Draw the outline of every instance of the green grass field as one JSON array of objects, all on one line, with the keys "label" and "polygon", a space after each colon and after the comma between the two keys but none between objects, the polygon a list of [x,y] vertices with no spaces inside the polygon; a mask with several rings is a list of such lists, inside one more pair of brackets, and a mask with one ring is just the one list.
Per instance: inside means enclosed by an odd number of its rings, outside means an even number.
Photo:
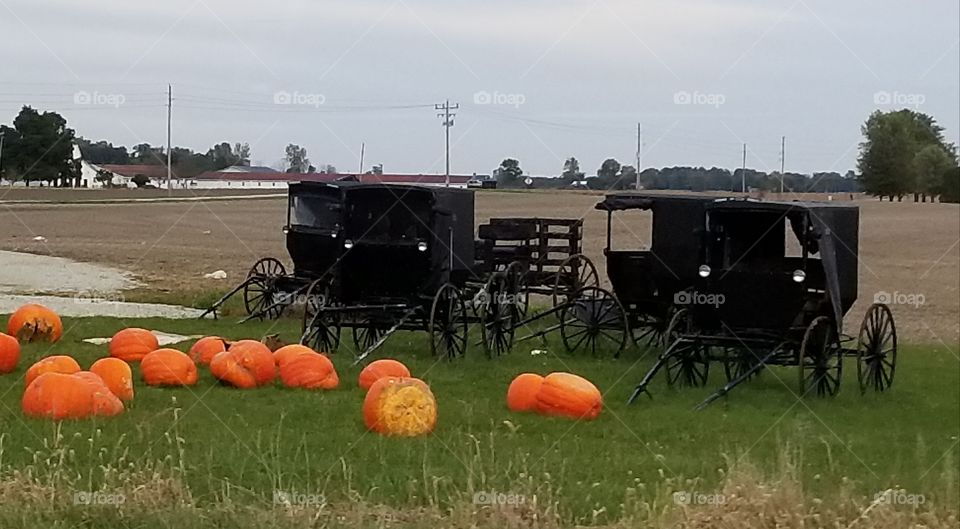
[{"label": "green grass field", "polygon": [[[34,360],[52,354],[71,354],[86,368],[107,349],[79,341],[85,337],[107,337],[123,327],[138,326],[183,334],[218,335],[230,338],[258,338],[269,331],[294,342],[300,328],[297,321],[262,322],[87,319],[66,319],[67,334],[57,345],[25,344],[18,370],[0,378],[0,527],[50,527],[55,519],[69,521],[65,526],[154,527],[149,514],[131,523],[129,509],[167,513],[156,519],[172,526],[259,526],[257,520],[271,520],[277,494],[288,494],[299,517],[323,499],[324,511],[337,516],[294,526],[348,526],[357,510],[374,527],[424,527],[432,515],[443,516],[437,527],[459,527],[456,514],[468,511],[464,527],[505,527],[502,515],[513,512],[520,527],[548,527],[547,518],[559,524],[620,524],[677,508],[670,499],[674,490],[709,493],[723,489],[733,471],[748,467],[758,480],[784,480],[787,473],[813,505],[834,506],[857,497],[853,505],[866,506],[878,491],[893,488],[924,497],[923,507],[956,517],[960,387],[957,353],[940,346],[902,345],[893,391],[861,396],[856,386],[855,360],[848,359],[841,394],[832,399],[796,399],[796,370],[774,367],[701,412],[691,409],[724,380],[722,369],[713,370],[707,388],[673,390],[658,376],[651,400],[643,397],[630,407],[624,402],[653,359],[631,350],[618,359],[574,358],[548,342],[545,355],[530,355],[541,343],[520,343],[511,355],[491,362],[477,346],[463,359],[451,362],[432,359],[424,334],[402,333],[392,337],[377,355],[399,358],[431,386],[440,406],[439,426],[431,436],[415,439],[387,439],[365,432],[361,412],[363,393],[355,384],[359,370],[347,355],[333,356],[342,382],[337,391],[311,392],[273,387],[242,391],[219,386],[205,369],[196,387],[168,390],[136,385],[136,397],[122,417],[59,423],[23,418],[20,409],[24,373]],[[590,379],[604,392],[606,408],[597,421],[579,422],[509,413],[504,397],[511,378],[525,372],[571,371]],[[476,493],[512,493],[523,505],[498,506],[495,518],[473,501]],[[96,491],[123,491],[125,506],[86,505],[75,496]],[[185,351],[192,341],[174,346]]]}]

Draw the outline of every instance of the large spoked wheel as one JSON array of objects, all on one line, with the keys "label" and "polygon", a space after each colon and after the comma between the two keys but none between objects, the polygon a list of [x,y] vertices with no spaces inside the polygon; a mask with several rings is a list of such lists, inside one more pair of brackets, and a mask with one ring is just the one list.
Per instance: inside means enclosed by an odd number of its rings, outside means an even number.
[{"label": "large spoked wheel", "polygon": [[286,272],[284,265],[278,260],[271,257],[259,259],[248,272],[247,282],[243,290],[244,305],[248,315],[262,319],[266,318],[275,319],[279,317],[288,303],[281,300],[282,294],[278,287],[278,278],[285,276]]},{"label": "large spoked wheel", "polygon": [[599,287],[600,283],[597,269],[590,259],[582,254],[573,254],[562,261],[555,275],[551,293],[553,306],[556,307],[566,302],[580,290],[590,287]]},{"label": "large spoked wheel", "polygon": [[663,342],[669,355],[665,360],[665,367],[667,374],[667,381],[669,386],[701,387],[705,385],[709,374],[709,360],[706,348],[696,341],[689,338],[692,333],[692,320],[688,309],[681,309],[673,314],[663,334]]},{"label": "large spoked wheel", "polygon": [[840,386],[842,371],[842,358],[843,352],[834,323],[827,316],[819,316],[812,321],[805,331],[800,347],[799,356],[799,388],[801,396],[814,393],[818,396],[833,396],[837,394]]},{"label": "large spoked wheel", "polygon": [[[724,347],[722,355],[724,372],[727,380],[729,382],[739,378],[752,370],[756,364],[760,361],[755,352],[747,349],[741,349],[734,347]],[[759,375],[761,372],[757,371],[750,374],[747,378],[748,380]]]},{"label": "large spoked wheel", "polygon": [[467,319],[466,306],[459,290],[454,285],[447,283],[440,288],[434,297],[431,309],[428,330],[431,336],[431,352],[437,356],[445,356],[450,360],[465,354],[467,343]]},{"label": "large spoked wheel", "polygon": [[379,321],[372,318],[367,318],[351,328],[351,332],[354,346],[358,355],[365,353],[371,347],[381,338],[390,325],[385,322]]},{"label": "large spoked wheel", "polygon": [[571,354],[586,350],[595,356],[604,353],[613,352],[614,356],[619,356],[626,344],[629,333],[629,327],[625,310],[620,302],[610,291],[594,286],[579,289],[574,293],[571,300],[562,305],[559,315],[559,329],[564,346]]},{"label": "large spoked wheel", "polygon": [[517,310],[512,304],[512,299],[509,294],[508,280],[506,274],[496,273],[489,279],[482,294],[481,304],[479,305],[478,318],[481,323],[482,342],[489,358],[494,358],[507,353],[511,350],[514,338]]},{"label": "large spoked wheel", "polygon": [[527,290],[527,275],[529,272],[529,265],[521,261],[514,261],[507,268],[504,273],[504,282],[503,289],[507,296],[506,300],[515,316],[516,322],[526,318],[529,306],[529,300]]},{"label": "large spoked wheel", "polygon": [[634,344],[639,348],[645,350],[656,348],[660,348],[663,346],[664,332],[667,324],[665,319],[653,316],[645,315],[641,315],[636,322],[631,325],[631,337]]},{"label": "large spoked wheel", "polygon": [[304,299],[304,310],[302,322],[302,331],[300,343],[320,352],[333,353],[338,349],[340,342],[340,335],[341,331],[340,318],[337,313],[323,312],[319,309],[332,306],[332,301],[329,296],[330,290],[327,282],[321,279],[317,279],[310,284]]},{"label": "large spoked wheel", "polygon": [[891,386],[894,378],[897,356],[897,333],[892,313],[886,305],[877,303],[870,306],[865,315],[858,338],[857,353],[858,378],[861,394],[871,388],[881,393]]}]

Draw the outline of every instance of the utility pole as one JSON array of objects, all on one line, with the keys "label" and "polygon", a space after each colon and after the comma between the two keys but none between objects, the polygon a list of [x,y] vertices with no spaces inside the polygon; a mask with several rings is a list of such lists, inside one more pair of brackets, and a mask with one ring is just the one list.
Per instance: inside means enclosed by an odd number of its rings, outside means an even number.
[{"label": "utility pole", "polygon": [[785,136],[781,136],[781,150],[780,159],[781,163],[780,178],[780,193],[782,194],[784,191],[784,183],[785,151]]},{"label": "utility pole", "polygon": [[745,175],[746,163],[747,149],[747,145],[745,142],[743,145],[742,165],[741,178],[741,192],[746,194]]},{"label": "utility pole", "polygon": [[637,124],[637,140],[636,163],[636,174],[635,191],[640,191],[641,183],[640,175],[642,168],[642,126],[639,121]]},{"label": "utility pole", "polygon": [[[2,131],[0,131],[0,162],[2,162],[2,152],[3,148],[4,134],[6,134]],[[2,173],[2,165],[0,165],[0,173]]]},{"label": "utility pole", "polygon": [[365,143],[362,142],[361,147],[360,160],[359,165],[358,180],[363,178],[360,177],[363,173],[364,158],[365,150]]},{"label": "utility pole", "polygon": [[450,111],[459,109],[459,103],[451,106],[448,99],[442,104],[435,104],[435,110],[442,110],[443,112],[436,115],[444,119],[442,124],[445,128],[445,157],[446,161],[445,168],[445,186],[449,188],[450,182],[450,128],[454,125],[453,118],[456,114],[451,113]]},{"label": "utility pole", "polygon": [[172,172],[171,164],[172,160],[171,132],[172,126],[172,86],[168,83],[168,97],[167,134],[167,185],[168,195],[171,191],[172,179],[171,180]]}]

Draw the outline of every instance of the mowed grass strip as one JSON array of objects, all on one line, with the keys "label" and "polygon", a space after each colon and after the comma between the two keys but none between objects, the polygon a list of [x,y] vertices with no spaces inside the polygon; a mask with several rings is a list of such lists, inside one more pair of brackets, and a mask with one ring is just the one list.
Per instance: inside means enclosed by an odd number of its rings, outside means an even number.
[{"label": "mowed grass strip", "polygon": [[[273,387],[242,391],[220,386],[204,368],[199,383],[193,388],[161,389],[144,386],[135,367],[136,397],[122,416],[112,419],[57,423],[27,419],[19,412],[24,373],[33,361],[50,354],[70,354],[85,368],[107,354],[107,347],[82,343],[84,337],[108,337],[123,327],[136,326],[188,335],[217,335],[232,339],[257,338],[274,332],[292,343],[299,334],[299,322],[293,319],[237,325],[234,321],[89,318],[65,319],[65,337],[58,344],[26,344],[18,370],[0,378],[1,417],[0,471],[5,475],[54,467],[90,492],[108,486],[116,464],[147,469],[160,465],[172,472],[188,491],[192,505],[216,505],[229,496],[233,502],[272,504],[277,490],[321,497],[330,502],[358,501],[400,509],[439,508],[470,501],[474,493],[493,491],[550,501],[565,519],[594,523],[620,519],[632,496],[651,499],[669,489],[708,491],[721,487],[731,464],[748,461],[763,473],[775,473],[788,453],[795,465],[796,477],[806,493],[827,503],[852,490],[866,498],[891,487],[923,495],[926,503],[956,507],[957,440],[960,433],[960,376],[956,354],[941,345],[902,345],[892,392],[860,396],[854,359],[846,359],[841,394],[833,399],[796,399],[797,369],[774,367],[699,413],[691,408],[724,382],[722,367],[714,364],[707,388],[671,389],[659,375],[651,392],[629,407],[625,399],[656,356],[631,349],[618,358],[577,357],[563,352],[558,339],[519,343],[512,354],[490,361],[479,346],[472,346],[466,358],[450,361],[433,359],[424,333],[398,333],[374,356],[398,358],[430,385],[439,403],[439,424],[433,435],[415,439],[387,439],[365,431],[361,411],[363,395],[356,382],[359,371],[349,353],[332,355],[342,382],[336,391],[312,392]],[[605,395],[606,408],[596,422],[577,422],[508,412],[504,395],[513,376],[527,372],[572,371],[593,381]],[[343,341],[349,348],[350,332],[344,329]],[[530,355],[532,349],[546,349],[546,354]],[[193,341],[173,346],[185,351]]]}]

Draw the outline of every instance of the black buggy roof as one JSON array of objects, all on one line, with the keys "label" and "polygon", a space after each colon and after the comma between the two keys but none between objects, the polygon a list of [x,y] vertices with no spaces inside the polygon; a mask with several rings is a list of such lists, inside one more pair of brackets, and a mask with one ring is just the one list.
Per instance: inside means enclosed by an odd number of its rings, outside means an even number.
[{"label": "black buggy roof", "polygon": [[636,209],[643,210],[651,209],[656,204],[672,204],[676,207],[682,207],[686,205],[702,204],[712,202],[725,197],[718,195],[640,193],[616,193],[606,195],[604,199],[594,207],[599,210],[610,211],[619,211]]}]

